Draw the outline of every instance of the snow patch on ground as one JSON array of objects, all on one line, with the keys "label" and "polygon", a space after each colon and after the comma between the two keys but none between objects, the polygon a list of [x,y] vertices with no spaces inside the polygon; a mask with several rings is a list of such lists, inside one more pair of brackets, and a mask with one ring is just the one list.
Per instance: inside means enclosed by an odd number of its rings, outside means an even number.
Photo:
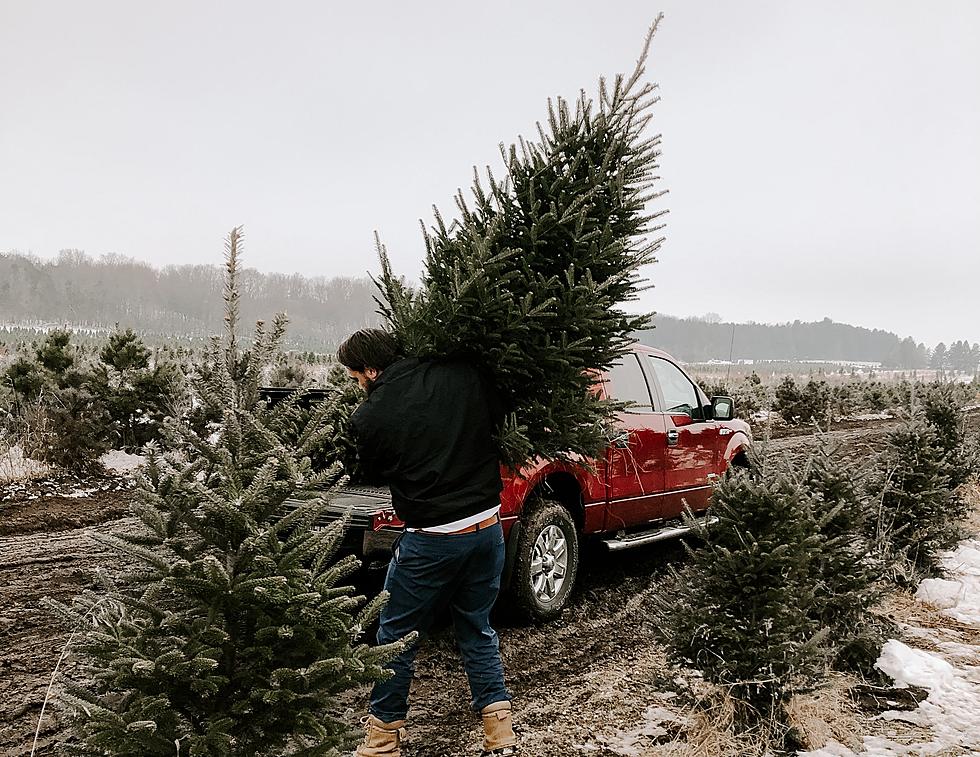
[{"label": "snow patch on ground", "polygon": [[881,411],[879,412],[866,412],[853,414],[846,416],[846,420],[857,421],[863,421],[886,420],[890,419],[894,417],[889,411]]},{"label": "snow patch on ground", "polygon": [[[904,745],[879,737],[864,737],[862,751],[857,753],[834,741],[821,749],[800,753],[800,757],[892,757],[908,755],[929,755],[959,748],[980,750],[980,651],[976,647],[942,640],[933,629],[917,628],[912,635],[932,642],[939,653],[914,648],[896,640],[889,640],[884,646],[876,666],[894,679],[897,687],[917,686],[929,691],[928,697],[911,712],[887,711],[880,716],[886,720],[900,720],[928,728],[933,736],[929,742]],[[921,583],[916,594],[917,598],[941,608],[942,612],[962,623],[980,629],[980,539],[970,539],[961,543],[957,549],[946,554],[942,563],[949,573],[949,579],[927,579]]]},{"label": "snow patch on ground", "polygon": [[961,587],[961,593],[955,605],[944,608],[945,613],[962,622],[980,627],[980,539],[971,539],[960,543],[959,547],[945,556],[942,562],[943,566]]},{"label": "snow patch on ground", "polygon": [[106,453],[100,458],[100,462],[108,469],[121,473],[125,473],[132,472],[145,462],[145,458],[140,455],[131,454],[121,450],[113,450]]},{"label": "snow patch on ground", "polygon": [[943,579],[925,579],[920,584],[915,595],[916,599],[933,605],[942,609],[955,608],[964,595],[964,588],[962,582]]},{"label": "snow patch on ground", "polygon": [[0,482],[27,480],[42,477],[48,474],[50,470],[47,465],[25,457],[19,445],[15,445],[5,449],[0,449]]},{"label": "snow patch on ground", "polygon": [[[647,707],[636,727],[627,731],[618,731],[612,735],[602,735],[597,738],[602,744],[592,742],[574,745],[580,753],[607,751],[625,757],[643,757],[650,754],[651,745],[677,732],[679,728],[687,723],[685,719],[665,708],[657,705],[652,705]],[[658,696],[663,699],[669,699],[671,694],[663,693]]]}]

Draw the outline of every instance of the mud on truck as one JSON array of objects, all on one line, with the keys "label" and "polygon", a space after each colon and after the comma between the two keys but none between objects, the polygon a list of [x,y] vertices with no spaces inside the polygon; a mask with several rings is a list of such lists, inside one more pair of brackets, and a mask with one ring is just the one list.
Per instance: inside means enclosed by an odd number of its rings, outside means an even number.
[{"label": "mud on truck", "polygon": [[[681,517],[686,504],[698,518],[706,518],[713,482],[732,465],[747,465],[746,451],[752,437],[748,423],[735,418],[732,398],[707,396],[668,353],[637,344],[622,360],[600,377],[599,390],[603,396],[631,403],[617,418],[619,433],[600,458],[581,465],[539,459],[516,471],[502,469],[501,520],[506,541],[506,557],[501,593],[529,618],[539,621],[554,619],[566,605],[578,574],[583,541],[591,538],[613,552],[678,537],[691,529]],[[387,566],[393,543],[404,526],[393,511],[388,489],[350,484],[333,494],[323,515],[324,524],[350,514],[345,550],[356,554],[368,565]],[[270,399],[287,390],[265,390]],[[299,502],[287,501],[286,508],[298,506]]]}]

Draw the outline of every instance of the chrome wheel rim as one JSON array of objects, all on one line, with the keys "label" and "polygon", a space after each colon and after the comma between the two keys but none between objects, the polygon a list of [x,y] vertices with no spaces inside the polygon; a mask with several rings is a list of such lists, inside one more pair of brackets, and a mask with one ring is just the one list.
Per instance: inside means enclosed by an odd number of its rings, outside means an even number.
[{"label": "chrome wheel rim", "polygon": [[563,587],[567,578],[568,562],[568,544],[563,532],[558,526],[549,525],[540,532],[532,550],[530,575],[532,592],[539,602],[546,604],[553,602]]}]

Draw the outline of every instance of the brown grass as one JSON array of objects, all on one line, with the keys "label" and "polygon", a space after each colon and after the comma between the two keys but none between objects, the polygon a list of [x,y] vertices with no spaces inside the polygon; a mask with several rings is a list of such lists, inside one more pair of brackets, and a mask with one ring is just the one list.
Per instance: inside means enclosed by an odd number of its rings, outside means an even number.
[{"label": "brown grass", "polygon": [[770,753],[768,734],[761,730],[757,732],[740,732],[736,725],[736,702],[723,688],[703,683],[704,688],[697,702],[681,714],[689,723],[670,743],[661,745],[655,753],[675,757],[740,757],[752,755],[764,755]]},{"label": "brown grass", "polygon": [[971,505],[970,511],[963,524],[965,530],[972,536],[980,536],[980,482],[975,481],[961,486],[959,492],[966,502]]},{"label": "brown grass", "polygon": [[861,741],[858,735],[862,730],[857,708],[850,694],[851,690],[858,682],[854,676],[835,672],[819,687],[813,691],[793,696],[788,703],[786,709],[790,724],[794,726],[808,749],[817,749],[823,747],[832,739],[854,749],[860,746]]}]

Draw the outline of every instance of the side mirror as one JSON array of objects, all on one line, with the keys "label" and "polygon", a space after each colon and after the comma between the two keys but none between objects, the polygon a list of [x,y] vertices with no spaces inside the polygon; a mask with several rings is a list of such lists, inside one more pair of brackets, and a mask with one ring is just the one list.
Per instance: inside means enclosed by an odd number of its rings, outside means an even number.
[{"label": "side mirror", "polygon": [[734,417],[734,402],[731,397],[723,396],[713,396],[711,400],[712,416],[714,420],[723,421],[731,421]]}]

